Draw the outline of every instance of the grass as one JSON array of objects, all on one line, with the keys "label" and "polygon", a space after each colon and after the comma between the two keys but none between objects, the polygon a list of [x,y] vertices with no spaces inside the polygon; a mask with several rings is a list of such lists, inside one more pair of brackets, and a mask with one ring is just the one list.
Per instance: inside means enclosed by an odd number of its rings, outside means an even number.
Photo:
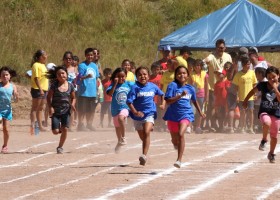
[{"label": "grass", "polygon": [[[27,0],[2,0],[0,3],[0,21],[1,25],[0,34],[0,40],[2,47],[0,51],[0,55],[1,65],[8,65],[16,69],[20,75],[17,81],[23,84],[28,82],[23,75],[30,67],[30,63],[34,52],[38,49],[45,49],[49,55],[48,62],[61,63],[63,54],[66,50],[70,50],[75,54],[79,56],[81,60],[85,59],[83,53],[85,48],[90,47],[98,47],[101,51],[101,62],[103,67],[115,67],[120,66],[121,61],[126,58],[133,60],[138,65],[145,65],[149,66],[155,59],[157,47],[160,39],[175,30],[193,21],[235,1],[233,0],[147,0],[94,0],[90,1],[82,0],[51,0],[47,1]],[[280,2],[277,0],[254,0],[253,2],[276,14],[280,15]],[[271,63],[280,65],[280,61],[276,53],[272,54],[265,54],[265,56]],[[198,52],[193,56],[201,57],[206,56],[209,52]]]}]

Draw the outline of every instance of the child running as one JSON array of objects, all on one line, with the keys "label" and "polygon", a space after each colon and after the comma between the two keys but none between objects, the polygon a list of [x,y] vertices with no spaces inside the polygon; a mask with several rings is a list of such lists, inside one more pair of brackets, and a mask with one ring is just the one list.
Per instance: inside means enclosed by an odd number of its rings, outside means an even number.
[{"label": "child running", "polygon": [[0,69],[1,80],[0,85],[0,121],[2,121],[3,129],[3,143],[1,151],[1,153],[7,153],[8,151],[9,131],[9,127],[10,123],[8,122],[12,120],[12,107],[11,105],[12,97],[14,98],[16,103],[18,100],[18,95],[16,86],[12,83],[10,82],[11,78],[15,77],[16,76],[16,72],[8,67],[5,66]]},{"label": "child running", "polygon": [[137,81],[135,85],[133,85],[128,95],[127,102],[130,109],[130,116],[134,121],[134,125],[142,142],[142,155],[139,157],[140,165],[145,165],[147,160],[147,154],[149,149],[150,143],[150,132],[152,131],[154,123],[154,119],[156,119],[157,115],[156,110],[156,106],[154,100],[154,95],[158,95],[162,97],[162,103],[164,94],[154,83],[148,82],[149,78],[149,69],[144,66],[137,68],[135,73],[137,78]]},{"label": "child running", "polygon": [[277,143],[277,136],[280,125],[280,87],[278,80],[279,80],[279,70],[275,67],[269,67],[266,71],[266,77],[268,80],[268,82],[260,82],[250,91],[246,97],[243,102],[243,106],[245,109],[247,108],[249,99],[257,92],[260,91],[262,92],[261,101],[258,117],[263,125],[263,138],[261,143],[265,144],[267,139],[266,140],[266,136],[270,128],[270,139],[271,137],[270,146],[270,150],[267,156],[268,160],[272,163],[276,162],[275,161],[275,156],[274,151],[276,147]]},{"label": "child running", "polygon": [[63,154],[63,146],[67,137],[68,130],[70,121],[71,109],[75,112],[76,110],[75,106],[76,102],[74,86],[67,81],[68,77],[67,67],[59,66],[54,69],[49,71],[47,74],[48,79],[54,80],[51,86],[47,96],[47,101],[49,108],[49,115],[51,118],[52,133],[55,135],[61,133],[59,144],[56,150],[58,154]]},{"label": "child running", "polygon": [[114,152],[119,153],[121,146],[126,145],[127,143],[125,137],[125,121],[129,114],[128,107],[126,103],[127,99],[127,96],[131,88],[131,87],[134,83],[127,81],[126,80],[126,73],[124,68],[116,68],[113,73],[111,77],[111,81],[112,81],[111,85],[109,86],[106,92],[108,95],[112,96],[111,111],[113,117],[113,121],[118,141]]},{"label": "child running", "polygon": [[185,141],[184,134],[190,122],[194,121],[194,115],[190,101],[194,104],[201,117],[205,118],[205,114],[202,113],[200,108],[196,99],[195,90],[193,86],[186,84],[189,74],[187,68],[183,66],[179,66],[175,71],[175,80],[168,85],[165,96],[166,103],[169,105],[163,119],[167,121],[168,128],[170,132],[173,144],[175,149],[178,149],[178,155],[177,160],[174,164],[175,167],[180,168],[181,166],[181,162],[185,146]]}]

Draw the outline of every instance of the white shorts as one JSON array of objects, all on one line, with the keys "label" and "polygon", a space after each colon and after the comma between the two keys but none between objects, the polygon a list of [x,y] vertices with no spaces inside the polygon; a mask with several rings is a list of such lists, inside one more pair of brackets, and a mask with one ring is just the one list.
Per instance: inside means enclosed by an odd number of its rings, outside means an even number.
[{"label": "white shorts", "polygon": [[138,121],[139,120],[134,120],[134,125],[136,131],[140,130],[138,131],[143,130],[143,124],[145,124],[147,122],[152,122],[150,123],[154,124],[154,115],[149,115],[151,116],[147,116],[144,120]]}]

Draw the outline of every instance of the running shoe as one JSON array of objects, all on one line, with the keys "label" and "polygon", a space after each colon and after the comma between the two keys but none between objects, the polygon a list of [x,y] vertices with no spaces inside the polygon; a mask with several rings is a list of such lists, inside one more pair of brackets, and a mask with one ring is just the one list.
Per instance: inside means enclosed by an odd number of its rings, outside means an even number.
[{"label": "running shoe", "polygon": [[61,147],[57,147],[56,151],[57,149],[57,154],[62,154],[63,152],[63,148]]},{"label": "running shoe", "polygon": [[264,150],[266,146],[267,141],[262,139],[259,146],[259,150],[264,151]]},{"label": "running shoe", "polygon": [[179,168],[181,168],[181,162],[177,160],[174,164],[174,167]]},{"label": "running shoe", "polygon": [[147,159],[145,155],[144,154],[139,157],[140,165],[141,165],[145,166]]},{"label": "running shoe", "polygon": [[2,148],[1,153],[6,154],[4,153],[8,153],[8,147],[6,146],[4,147],[3,145]]},{"label": "running shoe", "polygon": [[270,162],[271,163],[275,163],[275,157],[276,155],[269,152],[267,156],[267,157]]},{"label": "running shoe", "polygon": [[122,145],[126,145],[127,143],[126,138],[124,137],[122,137],[119,143]]},{"label": "running shoe", "polygon": [[250,134],[255,134],[254,130],[253,129],[249,129],[248,132]]}]

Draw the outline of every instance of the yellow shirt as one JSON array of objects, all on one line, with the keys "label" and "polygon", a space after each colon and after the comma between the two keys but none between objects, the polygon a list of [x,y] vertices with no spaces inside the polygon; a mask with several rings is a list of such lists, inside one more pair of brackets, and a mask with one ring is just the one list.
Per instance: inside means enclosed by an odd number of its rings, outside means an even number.
[{"label": "yellow shirt", "polygon": [[[238,93],[239,101],[244,101],[245,98],[249,92],[253,89],[253,85],[256,84],[257,84],[257,80],[255,74],[253,70],[249,70],[245,73],[241,71],[240,71],[236,73],[232,82],[234,84],[237,86],[238,86]],[[253,95],[249,100],[254,100],[254,99]]]},{"label": "yellow shirt", "polygon": [[128,71],[126,77],[126,81],[135,82],[135,76],[132,72]]},{"label": "yellow shirt", "polygon": [[188,65],[186,60],[181,56],[177,56],[176,59],[178,61],[179,65],[177,66],[186,66],[184,67],[188,68]]},{"label": "yellow shirt", "polygon": [[35,89],[39,89],[35,82],[35,77],[37,77],[41,87],[43,91],[48,91],[49,87],[49,81],[46,77],[47,69],[45,65],[41,63],[37,62],[33,64],[32,69],[31,83],[31,87]]},{"label": "yellow shirt", "polygon": [[206,73],[205,71],[201,71],[201,74],[200,75],[195,73],[194,72],[191,76],[194,84],[195,84],[197,89],[201,89],[204,88],[205,82]]},{"label": "yellow shirt", "polygon": [[206,59],[208,62],[209,80],[208,78],[209,82],[210,90],[212,90],[214,89],[214,85],[216,82],[216,78],[214,72],[216,71],[223,70],[224,64],[227,62],[231,62],[232,64],[232,59],[230,55],[229,54],[224,52],[222,57],[221,58],[217,58],[214,54],[210,54]]},{"label": "yellow shirt", "polygon": [[160,83],[162,86],[162,90],[165,94],[168,84],[170,83],[175,80],[174,79],[175,72],[173,72],[165,71],[162,76]]}]

